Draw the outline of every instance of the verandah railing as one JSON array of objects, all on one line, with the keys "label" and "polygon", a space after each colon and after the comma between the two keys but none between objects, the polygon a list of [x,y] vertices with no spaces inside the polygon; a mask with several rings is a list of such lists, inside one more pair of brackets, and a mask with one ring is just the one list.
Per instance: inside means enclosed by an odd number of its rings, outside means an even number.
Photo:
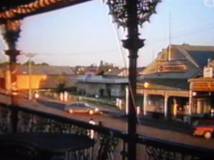
[{"label": "verandah railing", "polygon": [[[93,129],[95,134],[94,137],[96,143],[91,151],[85,157],[83,154],[79,154],[76,157],[77,160],[86,160],[84,159],[93,160],[125,160],[127,157],[127,145],[128,135],[117,130],[112,129],[104,127],[101,125],[94,125],[84,122],[66,118],[43,112],[32,110],[25,108],[16,107],[18,114],[17,132],[27,132],[31,133],[36,132],[68,133],[82,134],[89,135]],[[210,160],[214,159],[214,150],[208,149],[187,145],[174,143],[163,140],[147,137],[140,135],[136,135],[137,151],[137,160],[202,160]],[[12,128],[11,124],[11,115],[13,107],[2,104],[0,106],[0,133],[10,133]]]}]

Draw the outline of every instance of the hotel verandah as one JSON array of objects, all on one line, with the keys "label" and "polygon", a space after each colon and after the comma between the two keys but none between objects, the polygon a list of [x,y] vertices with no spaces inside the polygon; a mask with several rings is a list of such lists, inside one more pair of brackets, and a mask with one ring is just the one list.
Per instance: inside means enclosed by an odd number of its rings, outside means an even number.
[{"label": "hotel verandah", "polygon": [[[36,131],[39,132],[57,133],[64,134],[61,132],[68,132],[83,133],[86,131],[79,128],[95,129],[98,132],[108,135],[103,137],[100,142],[99,153],[96,159],[104,160],[107,159],[113,159],[111,154],[115,149],[115,138],[118,138],[124,142],[122,146],[119,147],[121,151],[121,159],[125,159],[127,155],[129,160],[133,160],[136,159],[136,155],[135,151],[136,143],[142,144],[145,151],[144,157],[139,157],[143,159],[209,159],[213,158],[213,150],[205,149],[173,143],[133,134],[133,128],[129,128],[130,133],[128,134],[102,126],[92,125],[83,122],[70,119],[42,111],[37,109],[33,109],[29,106],[29,108],[21,106],[17,106],[14,102],[17,102],[12,95],[12,104],[1,104],[6,107],[6,110],[2,111],[5,121],[2,121],[1,127],[3,134],[10,131],[15,132],[23,130],[31,135]],[[14,65],[18,52],[15,47],[15,45],[17,38],[17,32],[20,28],[14,32],[14,25],[20,25],[16,20],[13,24],[11,20],[22,18],[25,16],[43,12],[59,8],[70,5],[72,5],[85,1],[71,0],[36,0],[25,0],[17,2],[9,3],[5,1],[0,2],[1,9],[0,18],[2,24],[9,25],[9,32],[12,31],[12,35],[15,36],[8,40],[9,49],[5,53],[10,56],[11,69],[14,69]],[[133,0],[127,0],[128,21],[130,17],[131,22],[136,22],[129,25],[130,29],[130,39],[126,41],[125,44],[126,48],[132,47],[136,47],[135,49],[142,47],[142,41],[135,37],[132,39],[131,36],[135,36],[137,35],[133,29],[138,23],[135,13],[137,12],[137,1]],[[35,157],[31,157],[32,150],[25,152],[28,147],[21,147],[19,142],[14,144],[15,140],[13,143],[5,143],[9,148],[22,156],[28,156],[28,159],[35,159]],[[143,14],[151,12],[151,15],[154,11],[154,8],[158,1],[147,1],[142,1],[142,4],[148,3],[141,10]],[[80,151],[79,152],[71,153],[73,159],[89,159],[91,156],[82,156],[88,153]],[[137,125],[132,123],[135,119],[130,114],[131,125]],[[113,5],[114,1],[108,1],[109,5]],[[131,63],[135,69],[136,69],[132,59]],[[136,43],[129,43],[131,39]],[[39,126],[37,127],[32,127],[32,124]],[[63,157],[57,156],[58,160]],[[12,77],[12,83],[14,82],[13,75]],[[18,119],[21,123],[17,124]],[[123,1],[117,1],[118,4]],[[25,106],[29,104],[26,101]],[[135,82],[130,79],[131,83]],[[36,123],[28,123],[32,121]],[[128,143],[128,151],[126,148]],[[132,151],[131,145],[134,147]],[[135,58],[134,56],[129,58]],[[21,150],[25,148],[25,151]],[[136,126],[129,126],[134,127]]]}]

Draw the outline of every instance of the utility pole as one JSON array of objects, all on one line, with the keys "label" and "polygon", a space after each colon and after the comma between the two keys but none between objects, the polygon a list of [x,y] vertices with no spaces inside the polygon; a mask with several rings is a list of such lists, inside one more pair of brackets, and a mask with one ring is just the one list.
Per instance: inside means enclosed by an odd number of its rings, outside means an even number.
[{"label": "utility pole", "polygon": [[32,100],[33,96],[32,89],[32,58],[37,54],[29,53],[22,53],[22,55],[25,55],[28,59],[28,99],[31,100]]},{"label": "utility pole", "polygon": [[28,72],[29,80],[28,84],[29,82],[28,99],[31,100],[32,100],[32,61],[31,63],[32,57],[36,56],[33,54],[29,54],[31,53],[27,54],[28,59],[29,57],[28,64]]}]

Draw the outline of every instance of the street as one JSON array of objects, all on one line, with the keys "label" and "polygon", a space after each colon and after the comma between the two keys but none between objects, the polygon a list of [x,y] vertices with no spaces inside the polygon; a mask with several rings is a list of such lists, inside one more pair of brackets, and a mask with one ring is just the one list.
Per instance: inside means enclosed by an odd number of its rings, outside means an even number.
[{"label": "street", "polygon": [[[17,105],[33,110],[48,113],[76,120],[87,122],[88,122],[92,117],[96,124],[101,121],[103,126],[119,130],[123,132],[127,132],[127,123],[125,119],[112,116],[108,114],[96,115],[76,115],[72,114],[72,115],[68,113],[63,110],[64,106],[63,104],[58,103],[52,104],[55,102],[35,101],[30,101],[26,99],[16,98],[15,101]],[[199,137],[195,137],[190,134],[178,132],[170,130],[162,129],[144,125],[137,125],[137,134],[157,138],[173,142],[192,145],[200,147],[209,148],[213,149],[214,147],[214,139],[207,140],[203,138]],[[0,101],[3,103],[10,104],[10,97],[9,97],[5,95],[0,95]]]}]

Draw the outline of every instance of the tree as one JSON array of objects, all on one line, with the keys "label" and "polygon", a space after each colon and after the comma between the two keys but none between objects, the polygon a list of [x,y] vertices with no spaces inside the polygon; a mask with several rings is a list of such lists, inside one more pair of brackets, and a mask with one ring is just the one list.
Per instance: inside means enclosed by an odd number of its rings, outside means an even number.
[{"label": "tree", "polygon": [[65,83],[60,83],[57,85],[56,92],[61,93],[59,92],[64,92],[65,90]]}]

